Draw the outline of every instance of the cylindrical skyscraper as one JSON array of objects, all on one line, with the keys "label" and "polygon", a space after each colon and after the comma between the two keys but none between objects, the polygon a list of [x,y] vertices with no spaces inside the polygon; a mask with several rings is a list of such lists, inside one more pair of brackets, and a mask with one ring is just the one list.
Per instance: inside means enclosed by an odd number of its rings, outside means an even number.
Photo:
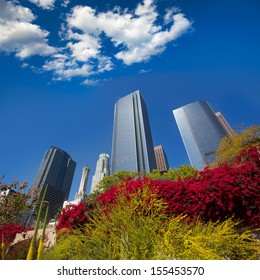
[{"label": "cylindrical skyscraper", "polygon": [[96,187],[100,180],[102,180],[105,176],[109,176],[110,174],[109,159],[109,155],[104,153],[100,154],[98,161],[97,161],[95,174],[92,178],[91,193],[93,193],[96,189]]},{"label": "cylindrical skyscraper", "polygon": [[215,114],[210,105],[205,101],[199,101],[192,103],[174,110],[173,111],[174,116],[187,152],[191,165],[196,168],[200,170],[204,168],[206,164],[211,163],[216,158],[215,152],[219,145],[221,140],[227,133]]},{"label": "cylindrical skyscraper", "polygon": [[88,179],[89,174],[90,170],[91,169],[87,166],[84,166],[82,170],[81,182],[80,183],[79,189],[75,196],[75,201],[83,201],[84,199],[84,195],[86,194]]}]

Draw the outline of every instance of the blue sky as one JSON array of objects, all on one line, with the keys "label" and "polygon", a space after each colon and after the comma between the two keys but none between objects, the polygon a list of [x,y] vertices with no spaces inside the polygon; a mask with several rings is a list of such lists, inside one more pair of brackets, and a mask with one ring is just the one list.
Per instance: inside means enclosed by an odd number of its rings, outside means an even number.
[{"label": "blue sky", "polygon": [[22,1],[10,1],[0,0],[0,148],[0,176],[4,175],[7,183],[15,179],[22,181],[27,180],[31,185],[41,160],[46,150],[52,145],[62,148],[72,156],[77,165],[69,199],[73,199],[79,185],[83,165],[89,165],[91,170],[88,187],[90,187],[99,153],[111,153],[114,105],[119,98],[139,89],[147,105],[154,145],[163,145],[172,168],[189,163],[186,153],[171,110],[198,100],[207,100],[215,111],[220,111],[234,129],[246,128],[252,125],[259,125],[260,115],[260,2],[256,0],[221,0],[217,1],[201,0],[158,0],[130,1],[122,0],[100,1],[89,0],[83,1],[28,0]]}]

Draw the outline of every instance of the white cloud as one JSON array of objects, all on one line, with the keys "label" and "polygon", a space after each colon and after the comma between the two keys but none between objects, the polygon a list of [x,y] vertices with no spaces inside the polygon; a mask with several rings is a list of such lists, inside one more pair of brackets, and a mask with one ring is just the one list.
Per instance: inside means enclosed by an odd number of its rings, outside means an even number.
[{"label": "white cloud", "polygon": [[81,83],[82,85],[89,86],[95,86],[99,84],[100,82],[100,80],[87,79]]},{"label": "white cloud", "polygon": [[[112,41],[115,47],[114,57],[123,61],[126,65],[149,60],[151,56],[159,54],[165,50],[167,43],[174,40],[180,36],[190,27],[191,23],[187,20],[183,14],[180,13],[174,14],[180,11],[176,8],[168,9],[165,16],[165,22],[172,25],[164,30],[164,26],[156,23],[158,16],[153,0],[144,0],[142,4],[138,4],[136,8],[132,13],[127,10],[123,11],[117,7],[111,11],[98,13],[95,9],[87,6],[75,6],[67,20],[69,38],[79,40],[79,42],[68,45],[70,48],[74,57],[80,60],[86,58],[88,59],[101,54],[101,47],[100,38],[103,33]],[[85,39],[87,35],[87,41]]]},{"label": "white cloud", "polygon": [[[75,76],[88,77],[110,71],[115,68],[116,62],[119,61],[126,65],[148,61],[151,57],[159,54],[163,52],[169,43],[174,41],[190,28],[191,22],[182,14],[178,8],[174,7],[165,11],[165,15],[159,15],[153,0],[144,0],[138,4],[134,10],[124,9],[116,7],[105,12],[99,11],[86,5],[74,6],[67,15],[64,21],[60,23],[61,28],[59,33],[60,37],[60,47],[56,48],[49,45],[48,40],[49,32],[41,28],[40,26],[33,23],[36,18],[31,10],[19,4],[17,0],[11,1],[0,0],[0,50],[9,53],[13,52],[18,58],[24,59],[34,55],[38,55],[47,57],[40,71],[49,71],[53,73],[55,80],[69,80]],[[50,9],[54,8],[55,0],[28,0],[44,9]],[[61,5],[65,8],[69,3],[73,3],[68,0],[62,0]],[[87,83],[91,83],[92,80],[86,79]]]},{"label": "white cloud", "polygon": [[98,38],[95,37],[88,34],[82,34],[84,35],[77,34],[77,35],[71,36],[71,39],[76,39],[79,41],[75,43],[70,42],[66,45],[71,51],[74,58],[79,61],[86,61],[90,59],[91,58],[95,57],[99,54],[99,50],[101,46],[99,42]]},{"label": "white cloud", "polygon": [[31,2],[44,9],[53,9],[54,7],[55,0],[28,0]]},{"label": "white cloud", "polygon": [[151,56],[156,55],[161,53],[165,50],[167,43],[176,39],[184,33],[190,26],[190,22],[185,18],[183,14],[178,14],[173,16],[173,23],[170,29],[163,31],[162,30],[154,33],[151,32],[147,34],[148,40],[144,41],[141,36],[140,42],[133,45],[126,42],[127,48],[126,50],[118,52],[115,56],[119,59],[123,60],[125,64],[130,65],[138,62],[147,61]]},{"label": "white cloud", "polygon": [[173,7],[170,9],[166,9],[166,12],[164,18],[164,23],[167,24],[172,22],[172,19],[175,13],[176,14],[181,13],[181,9],[177,7]]},{"label": "white cloud", "polygon": [[62,4],[63,7],[67,7],[70,2],[70,0],[64,0]]},{"label": "white cloud", "polygon": [[9,53],[13,52],[16,53],[16,56],[22,59],[29,57],[33,55],[39,55],[44,56],[52,54],[57,50],[53,47],[49,46],[46,39],[50,32],[43,30],[37,25],[31,23],[35,18],[30,9],[24,7],[19,5],[16,5],[12,2],[7,2],[3,0],[0,0],[0,50]]},{"label": "white cloud", "polygon": [[11,2],[7,2],[4,0],[0,0],[0,22],[1,24],[5,22],[6,21],[14,21],[19,19],[21,21],[31,21],[35,19],[35,18],[30,9],[20,6],[13,5]]},{"label": "white cloud", "polygon": [[152,71],[151,69],[142,69],[137,72],[140,74],[144,74],[148,73]]}]

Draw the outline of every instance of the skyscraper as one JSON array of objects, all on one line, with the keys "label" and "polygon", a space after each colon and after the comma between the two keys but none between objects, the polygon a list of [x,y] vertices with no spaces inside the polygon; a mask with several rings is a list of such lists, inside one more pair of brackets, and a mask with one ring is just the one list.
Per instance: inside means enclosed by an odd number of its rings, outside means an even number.
[{"label": "skyscraper", "polygon": [[157,170],[161,172],[165,172],[169,170],[168,161],[166,155],[162,146],[163,145],[159,145],[154,147],[155,157],[157,166]]},{"label": "skyscraper", "polygon": [[79,201],[77,202],[83,201],[84,197],[85,193],[86,194],[88,179],[89,174],[90,170],[91,169],[87,166],[84,166],[82,170],[82,174],[80,184],[79,189],[75,196],[75,201]]},{"label": "skyscraper", "polygon": [[233,137],[235,136],[235,132],[234,131],[230,126],[224,117],[221,113],[222,112],[217,112],[215,113],[218,119],[226,131],[229,136]]},{"label": "skyscraper", "polygon": [[218,147],[221,140],[227,133],[215,114],[210,105],[205,101],[199,101],[192,103],[174,110],[173,111],[174,116],[187,152],[190,162],[192,166],[199,169],[203,169],[205,165],[214,161],[215,157],[215,151]]},{"label": "skyscraper", "polygon": [[147,109],[142,97],[139,91],[136,91],[118,100],[115,105],[114,116],[113,138],[112,145],[112,174],[120,170],[133,171],[143,171],[149,172],[156,168],[156,165],[152,139]]},{"label": "skyscraper", "polygon": [[96,189],[96,187],[100,180],[102,180],[105,176],[109,176],[110,174],[109,157],[109,155],[104,153],[103,153],[99,155],[99,158],[96,165],[96,170],[94,175],[92,178],[91,193],[93,193]]},{"label": "skyscraper", "polygon": [[36,216],[36,211],[39,206],[42,196],[46,186],[48,185],[45,200],[49,202],[49,219],[54,218],[55,215],[62,206],[64,201],[68,199],[73,178],[76,165],[75,161],[73,161],[69,154],[59,148],[52,146],[45,154],[42,160],[33,183],[33,187],[37,187],[39,190],[39,195],[38,202],[35,208],[33,209],[32,214]]}]

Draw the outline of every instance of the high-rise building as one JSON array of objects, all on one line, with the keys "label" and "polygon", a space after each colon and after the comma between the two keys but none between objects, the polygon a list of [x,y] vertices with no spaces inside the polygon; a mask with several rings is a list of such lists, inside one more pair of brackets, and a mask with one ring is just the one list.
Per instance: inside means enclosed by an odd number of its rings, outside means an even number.
[{"label": "high-rise building", "polygon": [[120,170],[131,171],[143,171],[150,172],[154,169],[156,169],[156,165],[152,139],[147,109],[142,97],[139,91],[136,91],[118,100],[115,105],[114,116],[113,138],[112,145],[112,164],[111,168],[112,174]]},{"label": "high-rise building", "polygon": [[229,136],[233,137],[235,136],[235,132],[234,131],[230,126],[224,117],[221,113],[222,112],[217,112],[215,113],[218,119],[226,131]]},{"label": "high-rise building", "polygon": [[163,145],[159,145],[154,147],[155,156],[157,168],[158,171],[163,172],[167,172],[169,168],[168,163],[168,161],[164,150],[162,146]]},{"label": "high-rise building", "polygon": [[95,173],[92,178],[91,193],[93,193],[96,189],[96,187],[100,180],[102,180],[105,176],[109,176],[110,174],[109,157],[109,155],[104,153],[103,153],[99,155],[99,158],[96,165],[96,169]]},{"label": "high-rise building", "polygon": [[212,162],[216,158],[215,152],[219,145],[221,140],[227,133],[215,114],[210,105],[205,101],[199,101],[192,103],[174,110],[173,111],[174,116],[183,141],[191,164],[194,167],[198,169],[203,169],[205,165]]},{"label": "high-rise building", "polygon": [[90,168],[88,166],[84,166],[82,170],[82,174],[80,184],[79,189],[75,196],[75,201],[77,201],[79,202],[84,200],[84,195],[86,195],[87,186],[89,173],[90,172]]},{"label": "high-rise building", "polygon": [[45,154],[42,160],[33,183],[33,187],[37,187],[39,190],[39,194],[38,201],[35,208],[33,209],[31,218],[36,215],[36,212],[38,208],[44,191],[48,184],[45,200],[49,202],[49,218],[52,219],[63,205],[63,202],[68,199],[73,178],[76,165],[76,161],[72,160],[71,156],[61,149],[56,147],[52,146]]}]

